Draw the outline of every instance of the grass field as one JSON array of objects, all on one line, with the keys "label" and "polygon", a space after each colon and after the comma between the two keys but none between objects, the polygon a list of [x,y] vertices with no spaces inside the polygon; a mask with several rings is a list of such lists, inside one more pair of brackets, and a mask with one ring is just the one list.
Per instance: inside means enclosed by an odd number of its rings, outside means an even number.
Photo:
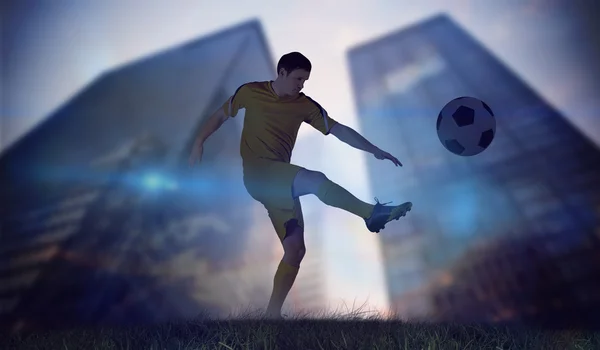
[{"label": "grass field", "polygon": [[600,333],[573,330],[549,331],[534,329],[520,329],[506,326],[446,324],[432,324],[386,320],[375,317],[361,317],[357,315],[335,315],[327,319],[298,315],[281,321],[263,319],[246,312],[241,316],[227,320],[213,320],[201,319],[147,326],[87,329],[76,329],[68,331],[43,332],[0,336],[0,348],[7,349],[154,349],[225,349],[231,350],[244,349],[320,350],[331,349],[474,349],[503,349],[561,349],[600,349]]}]

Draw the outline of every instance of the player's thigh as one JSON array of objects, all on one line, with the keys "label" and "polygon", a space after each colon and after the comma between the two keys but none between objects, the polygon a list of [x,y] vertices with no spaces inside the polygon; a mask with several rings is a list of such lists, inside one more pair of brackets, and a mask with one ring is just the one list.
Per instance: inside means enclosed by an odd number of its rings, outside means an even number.
[{"label": "player's thigh", "polygon": [[293,185],[296,174],[304,168],[296,165],[282,162],[268,161],[263,161],[252,165],[244,169],[244,183],[250,195],[254,198],[270,208],[279,208],[292,210],[295,204],[293,193]]},{"label": "player's thigh", "polygon": [[278,237],[283,244],[284,240],[292,235],[301,237],[294,237],[301,240],[303,246],[304,240],[303,236],[304,228],[304,220],[300,200],[297,198],[293,200],[294,204],[292,208],[282,208],[265,205],[270,219]]}]

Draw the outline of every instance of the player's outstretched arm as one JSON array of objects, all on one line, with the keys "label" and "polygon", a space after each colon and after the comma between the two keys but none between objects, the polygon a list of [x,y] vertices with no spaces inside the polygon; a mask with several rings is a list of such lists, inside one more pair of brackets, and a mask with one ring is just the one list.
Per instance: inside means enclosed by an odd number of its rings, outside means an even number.
[{"label": "player's outstretched arm", "polygon": [[402,163],[396,158],[387,152],[384,151],[375,146],[365,138],[353,129],[338,122],[331,128],[330,133],[337,137],[341,141],[357,149],[373,154],[378,159],[387,159],[393,162],[397,166],[402,166]]},{"label": "player's outstretched arm", "polygon": [[193,166],[201,161],[202,157],[203,149],[203,145],[206,140],[217,130],[218,130],[229,117],[227,116],[223,108],[219,108],[207,121],[201,129],[195,140],[194,144],[192,148],[189,160],[189,165]]}]

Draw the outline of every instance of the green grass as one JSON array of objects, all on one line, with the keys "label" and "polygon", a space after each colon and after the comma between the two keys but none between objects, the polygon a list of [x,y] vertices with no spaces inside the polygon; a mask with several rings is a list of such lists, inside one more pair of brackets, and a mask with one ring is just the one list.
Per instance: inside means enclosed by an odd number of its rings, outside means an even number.
[{"label": "green grass", "polygon": [[210,320],[202,319],[140,327],[105,328],[19,334],[15,334],[0,340],[2,349],[146,349],[221,349],[225,350],[250,349],[314,350],[335,349],[423,349],[427,350],[442,349],[494,349],[545,349],[600,349],[600,334],[587,331],[547,331],[531,329],[521,329],[489,325],[431,324],[380,319],[376,316],[364,316],[357,312],[346,314],[333,314],[326,319],[312,317],[308,314],[297,315],[282,321],[261,319],[257,313],[246,312],[237,317],[226,320]]}]

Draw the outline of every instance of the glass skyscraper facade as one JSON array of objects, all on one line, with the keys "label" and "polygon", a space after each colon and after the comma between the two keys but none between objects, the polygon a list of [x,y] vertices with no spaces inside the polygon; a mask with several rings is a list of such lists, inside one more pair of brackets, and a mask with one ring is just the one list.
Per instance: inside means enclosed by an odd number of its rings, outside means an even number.
[{"label": "glass skyscraper facade", "polygon": [[252,263],[256,257],[271,253],[276,239],[254,246],[250,226],[256,224],[254,208],[258,205],[243,189],[239,142],[244,112],[229,121],[206,143],[202,166],[188,170],[187,161],[193,140],[204,121],[243,83],[274,78],[275,68],[259,21],[250,21],[144,58],[105,73],[51,115],[37,127],[2,153],[0,160],[2,188],[0,194],[0,317],[3,324],[13,328],[34,328],[65,324],[151,322],[173,317],[192,317],[205,311],[227,315],[232,305],[260,303],[269,295],[273,275],[260,266]]},{"label": "glass skyscraper facade", "polygon": [[[391,304],[402,316],[447,319],[496,320],[516,320],[539,314],[524,295],[531,295],[533,289],[519,283],[513,272],[541,261],[554,264],[552,279],[537,281],[549,291],[580,286],[583,300],[558,294],[547,302],[564,305],[598,305],[600,213],[600,150],[502,63],[449,17],[441,15],[352,49],[347,53],[362,131],[366,137],[377,141],[377,145],[393,154],[405,164],[401,170],[393,170],[385,163],[372,159],[368,160],[371,187],[375,193],[385,193],[388,198],[413,201],[413,210],[398,222],[391,223],[381,234],[381,243]],[[435,125],[438,113],[447,102],[459,96],[472,96],[485,101],[496,114],[497,131],[491,146],[481,154],[471,157],[456,156],[445,149],[437,137]],[[528,269],[520,279],[536,276],[534,269]],[[495,279],[490,276],[505,270],[505,277]],[[523,247],[532,247],[537,253],[533,254]],[[493,303],[490,295],[498,296]]]}]

